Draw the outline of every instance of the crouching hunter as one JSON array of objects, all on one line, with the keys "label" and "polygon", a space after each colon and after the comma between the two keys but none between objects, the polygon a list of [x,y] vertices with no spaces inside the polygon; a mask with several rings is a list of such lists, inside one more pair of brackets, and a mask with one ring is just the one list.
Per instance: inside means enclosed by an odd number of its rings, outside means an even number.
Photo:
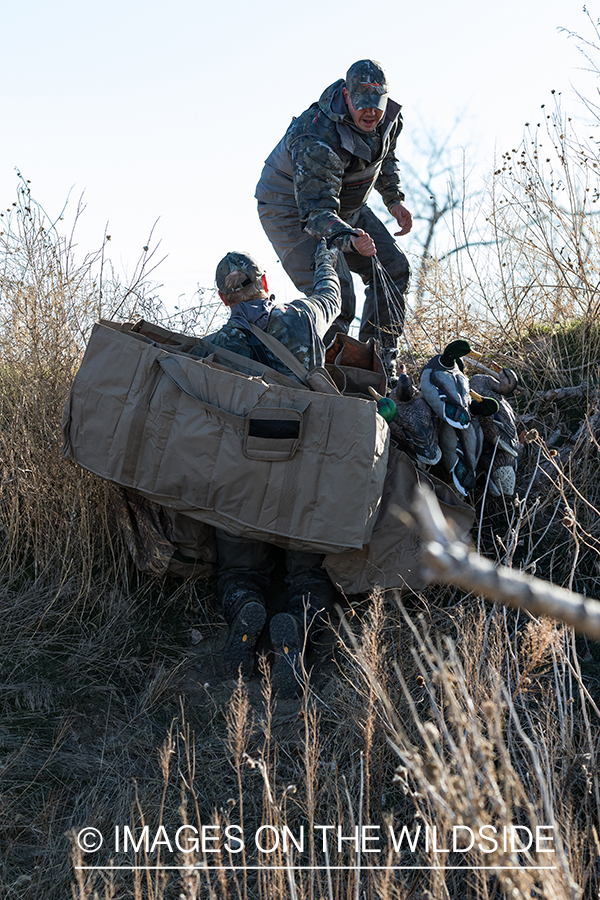
[{"label": "crouching hunter", "polygon": [[[332,608],[336,592],[322,565],[323,556],[315,553],[279,549],[270,544],[235,536],[217,528],[216,533],[218,560],[218,596],[230,631],[224,651],[224,661],[230,675],[236,676],[240,670],[248,678],[254,671],[256,645],[267,621],[267,598],[277,553],[285,554],[286,576],[286,611],[277,613],[270,619],[269,632],[275,655],[272,677],[274,689],[282,696],[297,693],[300,656],[305,645],[306,627],[311,637],[321,627]],[[325,348],[322,339],[341,309],[340,283],[335,270],[337,250],[328,250],[324,240],[317,247],[312,294],[284,305],[277,305],[269,294],[265,272],[249,254],[231,251],[217,264],[216,284],[220,297],[230,310],[230,318],[220,330],[208,338],[215,344],[259,361],[292,378],[295,374],[253,334],[252,325],[275,337],[288,349],[307,371],[324,364]]]}]

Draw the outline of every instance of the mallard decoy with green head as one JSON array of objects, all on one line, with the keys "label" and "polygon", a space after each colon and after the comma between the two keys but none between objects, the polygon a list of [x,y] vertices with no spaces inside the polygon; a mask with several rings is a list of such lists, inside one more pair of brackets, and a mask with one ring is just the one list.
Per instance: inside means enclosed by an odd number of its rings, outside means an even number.
[{"label": "mallard decoy with green head", "polygon": [[466,429],[459,430],[442,421],[440,428],[439,441],[442,452],[442,462],[459,493],[466,497],[474,489],[476,480],[476,470],[483,447],[483,435],[478,421],[475,417]]},{"label": "mallard decoy with green head", "polygon": [[420,379],[420,385],[423,396],[441,421],[456,429],[467,429],[471,421],[470,407],[469,380],[462,370],[462,358],[471,352],[470,344],[464,338],[448,343],[443,353],[432,358],[423,368]]},{"label": "mallard decoy with green head", "polygon": [[396,405],[390,397],[386,397],[380,394],[371,386],[369,386],[368,390],[377,403],[377,411],[384,419],[389,424],[394,418],[396,414]]}]

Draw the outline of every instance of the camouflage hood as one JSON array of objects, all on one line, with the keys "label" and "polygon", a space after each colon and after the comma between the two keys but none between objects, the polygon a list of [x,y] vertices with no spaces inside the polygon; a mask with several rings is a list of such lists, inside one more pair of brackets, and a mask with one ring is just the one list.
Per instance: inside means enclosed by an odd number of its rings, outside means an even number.
[{"label": "camouflage hood", "polygon": [[353,125],[353,121],[348,113],[348,110],[342,94],[342,89],[345,85],[344,79],[340,79],[325,89],[318,101],[318,106],[325,115],[333,121],[340,124]]}]

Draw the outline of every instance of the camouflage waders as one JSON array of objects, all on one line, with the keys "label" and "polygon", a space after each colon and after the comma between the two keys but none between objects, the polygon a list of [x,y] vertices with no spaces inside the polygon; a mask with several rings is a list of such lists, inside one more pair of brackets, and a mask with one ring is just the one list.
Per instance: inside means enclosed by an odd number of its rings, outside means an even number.
[{"label": "camouflage waders", "polygon": [[[291,680],[299,654],[303,651],[305,628],[314,635],[326,621],[335,601],[336,591],[322,565],[323,555],[280,549],[263,542],[253,541],[216,529],[218,564],[217,591],[224,615],[230,630],[224,653],[224,661],[230,675],[235,677],[240,667],[243,675],[250,678],[254,668],[254,652],[267,618],[266,604],[277,554],[284,554],[287,573],[285,581],[287,612],[275,615],[271,622],[271,636],[277,657],[282,654],[291,658],[277,667],[282,673],[279,679],[274,677],[274,685],[289,694],[292,689]],[[291,663],[292,673],[286,669]]]}]

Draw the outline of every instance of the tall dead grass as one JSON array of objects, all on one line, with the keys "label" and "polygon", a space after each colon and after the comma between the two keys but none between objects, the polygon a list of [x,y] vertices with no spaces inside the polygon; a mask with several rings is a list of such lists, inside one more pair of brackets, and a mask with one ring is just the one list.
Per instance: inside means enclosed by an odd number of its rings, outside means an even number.
[{"label": "tall dead grass", "polygon": [[[439,587],[402,601],[376,597],[346,605],[333,662],[317,661],[321,681],[308,676],[302,702],[285,704],[273,696],[265,661],[262,686],[200,684],[190,668],[189,636],[193,627],[210,636],[219,622],[210,583],[147,579],[133,571],[116,530],[104,482],[60,460],[60,416],[93,319],[104,315],[160,317],[158,302],[138,272],[136,290],[117,284],[101,252],[77,265],[69,241],[63,241],[22,184],[0,242],[0,459],[0,582],[2,695],[0,792],[0,885],[9,900],[120,898],[289,898],[293,900],[408,900],[412,898],[573,898],[597,896],[600,888],[598,726],[600,659],[598,648],[553,623],[483,605],[481,599]],[[589,214],[596,160],[580,150],[556,111],[546,122],[556,144],[547,158],[538,136],[505,157],[495,180],[482,230],[494,243],[457,221],[457,241],[472,248],[427,267],[426,302],[409,330],[414,366],[456,335],[468,337],[488,358],[517,369],[524,390],[516,398],[523,427],[539,433],[524,452],[515,504],[477,497],[480,527],[473,538],[488,556],[590,594],[598,594],[600,532],[597,412],[598,392],[597,260],[596,217]],[[553,855],[477,840],[470,851],[452,850],[452,839],[490,828],[552,826]],[[238,853],[234,841],[178,848],[173,837],[182,826],[212,834],[238,826],[247,840]],[[115,851],[110,843],[116,826],[172,840]],[[75,836],[86,825],[104,834],[105,847],[97,854],[80,852]],[[279,839],[272,852],[259,851],[252,841],[261,828],[267,850]],[[355,827],[379,841],[354,844]],[[102,872],[81,868],[106,863]]]},{"label": "tall dead grass", "polygon": [[[181,870],[156,872],[159,853],[119,854],[119,864],[151,866],[126,897],[168,897],[200,898],[294,897],[361,898],[458,897],[575,898],[595,896],[599,878],[597,730],[582,728],[581,704],[569,631],[544,620],[517,621],[500,609],[458,601],[441,610],[422,598],[417,608],[396,607],[375,596],[363,620],[354,619],[346,626],[339,660],[340,678],[332,694],[316,699],[307,690],[287,734],[276,738],[278,705],[274,705],[267,677],[261,703],[253,707],[241,682],[231,696],[221,728],[229,771],[219,768],[220,785],[202,783],[204,742],[196,740],[181,717],[163,748],[164,790],[151,811],[135,812],[138,828],[149,823],[151,839],[162,825],[171,839],[182,824],[214,834],[234,823],[245,842],[243,853],[232,853],[225,840],[185,853],[167,852],[168,862]],[[526,841],[503,847],[503,829],[516,827],[521,837],[542,827],[540,850],[519,849]],[[93,887],[80,867],[90,860],[75,852],[78,898],[92,899]],[[124,874],[108,870],[94,882],[110,879],[118,897]],[[252,841],[260,831],[268,852],[260,853]],[[367,843],[352,840],[356,828],[367,829]],[[475,848],[466,850],[470,835],[476,835]],[[330,827],[324,845],[323,826]]]}]

